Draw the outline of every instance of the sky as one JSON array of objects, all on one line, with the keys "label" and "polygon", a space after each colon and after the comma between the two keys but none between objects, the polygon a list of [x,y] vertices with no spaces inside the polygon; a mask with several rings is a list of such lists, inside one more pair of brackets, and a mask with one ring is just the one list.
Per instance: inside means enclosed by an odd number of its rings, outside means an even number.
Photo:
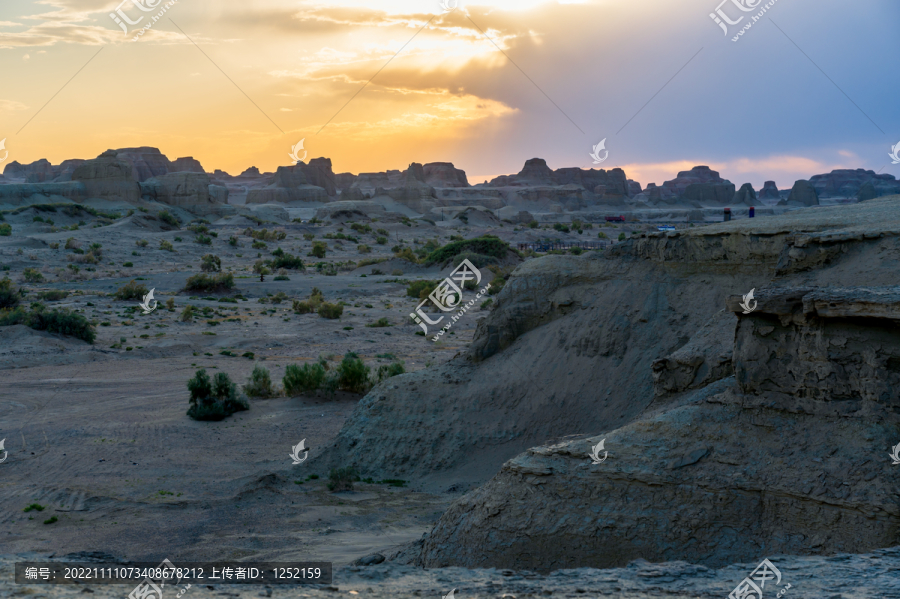
[{"label": "sky", "polygon": [[[290,152],[302,140],[298,158],[331,157],[335,172],[371,172],[405,168],[412,162],[450,162],[466,171],[471,183],[519,171],[528,158],[543,157],[550,167],[623,168],[631,180],[660,183],[695,165],[708,165],[737,185],[774,180],[780,188],[836,168],[863,168],[900,177],[900,167],[888,156],[900,139],[900,79],[896,74],[900,2],[868,0],[849,3],[832,0],[442,0],[273,0],[0,0],[0,137],[9,155],[0,163],[93,158],[109,148],[155,146],[170,158],[193,156],[210,172],[217,168],[236,175],[253,165],[266,172],[293,163]],[[602,139],[604,144],[599,165],[589,154]]]}]

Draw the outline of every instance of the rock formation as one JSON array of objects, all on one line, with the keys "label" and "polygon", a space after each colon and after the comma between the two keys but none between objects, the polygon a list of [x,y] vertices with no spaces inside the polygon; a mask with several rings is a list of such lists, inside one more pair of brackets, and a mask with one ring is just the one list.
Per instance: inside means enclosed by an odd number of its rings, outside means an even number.
[{"label": "rock formation", "polygon": [[[261,204],[303,202],[329,202],[329,195],[325,188],[310,184],[307,176],[311,172],[319,178],[325,177],[320,169],[324,169],[326,165],[320,165],[313,169],[301,162],[296,165],[278,167],[272,184],[262,189],[252,189],[247,192],[246,204]],[[330,160],[326,166],[330,170]]]},{"label": "rock formation", "polygon": [[736,193],[731,203],[734,204],[744,204],[748,206],[755,206],[757,199],[757,195],[750,183],[745,183]]},{"label": "rock formation", "polygon": [[[684,196],[689,186],[694,185],[706,184],[715,185],[730,184],[730,182],[721,178],[718,172],[712,170],[707,166],[695,166],[689,171],[680,171],[675,179],[664,182],[662,186],[667,189],[677,196]],[[731,197],[726,199],[730,201]]]},{"label": "rock formation", "polygon": [[453,164],[449,162],[433,162],[424,165],[424,174],[425,178],[424,182],[435,187],[469,187],[465,171],[461,169],[455,168]]},{"label": "rock formation", "polygon": [[798,180],[795,183],[787,200],[787,205],[798,206],[811,206],[819,204],[818,196],[816,190],[809,181],[803,180]]},{"label": "rock formation", "polygon": [[833,197],[846,198],[855,198],[864,184],[871,183],[876,192],[876,197],[900,193],[900,182],[891,175],[885,173],[877,174],[873,170],[857,169],[837,169],[828,174],[813,175],[809,181],[816,191],[819,198],[829,198]]},{"label": "rock formation", "polygon": [[760,191],[759,195],[759,199],[780,199],[779,191],[774,181],[766,181],[763,187]]},{"label": "rock formation", "polygon": [[84,186],[86,198],[98,198],[110,200],[122,200],[128,202],[137,202],[141,196],[141,187],[133,177],[131,164],[124,160],[119,159],[115,150],[108,150],[93,160],[87,160],[72,172],[72,182],[81,182]]}]

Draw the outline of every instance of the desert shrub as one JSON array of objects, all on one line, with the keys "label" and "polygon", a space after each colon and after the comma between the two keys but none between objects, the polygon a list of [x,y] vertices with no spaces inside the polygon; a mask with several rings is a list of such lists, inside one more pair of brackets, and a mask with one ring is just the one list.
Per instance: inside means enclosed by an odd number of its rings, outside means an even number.
[{"label": "desert shrub", "polygon": [[378,368],[377,375],[377,382],[381,382],[391,377],[405,373],[405,369],[402,362],[395,362],[388,365],[382,365]]},{"label": "desert shrub", "polygon": [[193,224],[189,226],[188,225],[187,229],[197,234],[209,234],[209,228],[202,224]]},{"label": "desert shrub", "polygon": [[281,268],[295,270],[304,270],[304,266],[301,258],[285,253],[281,255],[277,256],[274,260],[270,261],[272,268]]},{"label": "desert shrub", "polygon": [[370,388],[371,384],[369,380],[370,369],[354,352],[348,352],[343,358],[336,370],[339,378],[339,387],[350,392],[365,393]]},{"label": "desert shrub", "polygon": [[219,421],[236,412],[249,409],[249,405],[246,399],[237,397],[236,385],[232,383],[226,373],[217,373],[212,382],[204,369],[199,369],[194,377],[188,381],[187,386],[190,393],[190,405],[187,415],[196,420]]},{"label": "desert shrub", "polygon": [[231,290],[235,287],[234,278],[233,274],[227,273],[220,273],[215,275],[198,274],[192,276],[187,279],[184,290],[186,291],[205,292],[223,292]]},{"label": "desert shrub", "polygon": [[248,380],[248,383],[243,387],[245,394],[251,397],[269,398],[278,395],[277,391],[273,387],[269,372],[266,368],[257,365],[254,368]]},{"label": "desert shrub", "polygon": [[174,298],[169,298],[167,299],[166,304],[165,303],[166,307],[169,311],[174,311],[175,305],[175,303]]},{"label": "desert shrub", "polygon": [[176,227],[180,226],[180,221],[176,216],[165,210],[158,212],[156,217],[163,222],[171,226]]},{"label": "desert shrub", "polygon": [[284,275],[278,275],[274,277],[275,282],[276,281],[289,281],[290,279],[288,276]]},{"label": "desert shrub", "polygon": [[26,268],[23,272],[23,277],[26,282],[33,283],[38,283],[43,281],[44,279],[43,275],[40,272],[33,268]]},{"label": "desert shrub", "polygon": [[370,246],[363,244],[357,246],[357,251],[360,253],[371,253],[372,250],[371,250]]},{"label": "desert shrub", "polygon": [[49,290],[38,294],[38,298],[42,300],[49,301],[58,301],[66,298],[69,294],[69,292],[61,290]]},{"label": "desert shrub", "polygon": [[319,307],[324,301],[324,295],[319,289],[314,287],[306,301],[293,300],[293,311],[299,314],[312,313],[317,311]]},{"label": "desert shrub", "polygon": [[266,228],[259,231],[255,231],[248,227],[244,232],[244,234],[255,239],[263,241],[279,241],[286,238],[286,233],[283,231],[273,231],[269,232]]},{"label": "desert shrub", "polygon": [[32,304],[32,310],[28,312],[21,308],[9,309],[0,311],[0,326],[9,326],[19,324],[23,324],[33,329],[70,336],[80,339],[92,344],[95,339],[95,332],[89,321],[83,316],[65,309],[47,311],[39,304]]},{"label": "desert shrub", "polygon": [[528,223],[528,227],[534,229],[536,229],[539,225],[538,221],[534,220],[533,220]]},{"label": "desert shrub", "polygon": [[283,301],[289,299],[287,295],[284,292],[280,291],[270,298],[271,303],[275,304],[279,304]]},{"label": "desert shrub", "polygon": [[372,228],[370,225],[366,224],[353,223],[349,225],[351,229],[361,233],[367,233],[371,232]]},{"label": "desert shrub", "polygon": [[211,237],[202,235],[197,235],[194,240],[194,242],[203,245],[211,245]]},{"label": "desert shrub", "polygon": [[423,291],[425,298],[436,288],[440,281],[422,280],[410,282],[406,292],[407,296],[415,298],[423,298]]},{"label": "desert shrub", "polygon": [[166,240],[161,240],[160,243],[159,249],[172,252],[174,249],[172,243]]},{"label": "desert shrub", "polygon": [[419,258],[415,254],[409,247],[404,247],[395,253],[395,258],[403,259],[415,264],[419,262]]},{"label": "desert shrub", "polygon": [[128,262],[124,262],[123,265],[125,267],[133,267],[133,263],[129,261]]},{"label": "desert shrub", "polygon": [[284,256],[285,252],[280,248],[276,248],[275,250],[270,253],[275,256]]},{"label": "desert shrub", "polygon": [[217,272],[221,271],[221,261],[219,257],[215,255],[211,254],[207,254],[201,257],[201,270],[205,272]]},{"label": "desert shrub", "polygon": [[464,259],[468,259],[476,268],[481,268],[498,262],[498,257],[470,252],[463,252],[452,258],[452,263],[455,267],[461,264]]},{"label": "desert shrub", "polygon": [[10,224],[6,223],[0,223],[0,236],[11,236],[12,230],[12,228]]},{"label": "desert shrub", "polygon": [[376,238],[376,243],[380,245],[386,245],[388,241],[387,237],[381,236],[380,236]]},{"label": "desert shrub", "polygon": [[310,233],[304,233],[303,236],[304,240],[309,241],[313,240],[315,236],[314,234]]},{"label": "desert shrub", "polygon": [[387,258],[366,258],[357,263],[357,269],[362,267],[381,263],[387,260]]},{"label": "desert shrub", "polygon": [[553,229],[564,233],[568,233],[570,231],[569,227],[561,223],[554,223],[553,225]]},{"label": "desert shrub", "polygon": [[579,255],[583,253],[583,249],[579,247],[574,247],[569,249],[569,253],[573,254],[574,255]]},{"label": "desert shrub", "polygon": [[470,252],[483,255],[492,256],[501,259],[505,258],[509,249],[509,245],[505,242],[496,237],[486,235],[481,237],[458,241],[454,241],[430,253],[425,260],[425,264],[429,265],[448,262],[455,256],[465,252]]},{"label": "desert shrub", "polygon": [[147,247],[149,243],[146,239],[140,239],[135,242],[138,247]]},{"label": "desert shrub", "polygon": [[0,309],[9,309],[14,308],[19,305],[20,299],[20,295],[17,289],[13,286],[13,282],[8,277],[4,277],[0,282]]},{"label": "desert shrub", "polygon": [[315,241],[317,242],[313,242],[313,246],[311,251],[309,255],[322,259],[325,259],[327,246],[325,242]]},{"label": "desert shrub", "polygon": [[228,242],[232,247],[237,247],[239,243],[238,237],[234,236],[230,236]]},{"label": "desert shrub", "polygon": [[605,233],[605,232],[600,231],[602,232],[598,232],[598,238],[603,239],[607,239],[608,237]]},{"label": "desert shrub", "polygon": [[331,469],[329,476],[328,489],[333,492],[352,491],[354,482],[358,476],[357,471],[352,467]]},{"label": "desert shrub", "polygon": [[71,237],[66,240],[66,243],[64,247],[66,249],[79,249],[80,247],[80,242],[78,241],[74,238]]},{"label": "desert shrub", "polygon": [[144,296],[149,292],[146,286],[137,282],[136,280],[132,280],[121,287],[114,293],[114,297],[119,300],[142,300]]},{"label": "desert shrub", "polygon": [[54,249],[55,250],[59,249],[59,244],[58,242],[54,242],[49,244],[50,249]]},{"label": "desert shrub", "polygon": [[372,323],[365,325],[366,327],[373,328],[379,328],[392,326],[390,322],[386,317],[383,317]]},{"label": "desert shrub", "polygon": [[490,307],[493,303],[493,298],[488,298],[488,299],[481,303],[480,308],[482,309],[486,309]]},{"label": "desert shrub", "polygon": [[252,248],[255,249],[265,249],[267,248],[267,244],[261,241],[257,240],[254,240],[252,244]]},{"label": "desert shrub", "polygon": [[69,254],[66,259],[70,262],[86,264],[98,264],[102,257],[99,248],[98,250],[94,250],[81,254]]},{"label": "desert shrub", "polygon": [[194,316],[193,305],[187,305],[182,311],[180,318],[181,322],[191,322]]},{"label": "desert shrub", "polygon": [[312,364],[305,364],[301,366],[291,364],[286,367],[283,382],[286,395],[297,395],[303,393],[310,393],[318,389],[322,384],[325,378],[325,369],[322,364],[318,363]]},{"label": "desert shrub", "polygon": [[322,317],[328,319],[338,319],[341,317],[343,310],[343,305],[339,304],[334,304],[323,302],[318,308],[317,313]]},{"label": "desert shrub", "polygon": [[618,241],[622,241],[626,240],[626,236],[624,232],[620,232],[619,236],[618,237]]}]

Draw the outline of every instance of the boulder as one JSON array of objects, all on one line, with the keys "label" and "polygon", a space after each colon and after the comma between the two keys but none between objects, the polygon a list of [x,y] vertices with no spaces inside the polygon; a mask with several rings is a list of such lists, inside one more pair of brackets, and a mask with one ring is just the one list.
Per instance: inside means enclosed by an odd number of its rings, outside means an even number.
[{"label": "boulder", "polygon": [[435,187],[469,187],[465,171],[455,168],[453,164],[449,162],[432,162],[424,165],[423,169],[424,175],[424,182]]},{"label": "boulder", "polygon": [[86,161],[75,169],[72,174],[72,182],[81,182],[84,186],[86,198],[95,198],[133,202],[139,201],[141,197],[141,185],[134,179],[132,165],[124,160],[118,159],[116,150],[108,150],[95,159]]},{"label": "boulder", "polygon": [[780,199],[779,191],[774,181],[766,181],[763,187],[759,193],[759,199]]},{"label": "boulder", "polygon": [[795,183],[787,200],[787,205],[800,206],[810,206],[819,204],[818,195],[814,186],[808,180],[798,180]]},{"label": "boulder", "polygon": [[755,191],[750,183],[744,183],[741,187],[735,194],[731,203],[734,204],[744,204],[748,206],[755,206],[757,198],[756,192]]}]

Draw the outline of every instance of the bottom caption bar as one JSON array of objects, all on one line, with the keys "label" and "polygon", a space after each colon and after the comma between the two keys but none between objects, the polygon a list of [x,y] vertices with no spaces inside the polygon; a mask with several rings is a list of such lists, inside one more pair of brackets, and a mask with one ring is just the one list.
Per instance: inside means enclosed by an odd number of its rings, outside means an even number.
[{"label": "bottom caption bar", "polygon": [[333,563],[326,562],[186,562],[176,565],[167,559],[160,563],[151,562],[117,563],[52,562],[16,562],[15,567],[15,583],[23,584],[138,584],[138,588],[130,595],[130,599],[147,599],[162,597],[162,590],[165,585],[198,584],[290,584],[331,585],[333,575]]}]

